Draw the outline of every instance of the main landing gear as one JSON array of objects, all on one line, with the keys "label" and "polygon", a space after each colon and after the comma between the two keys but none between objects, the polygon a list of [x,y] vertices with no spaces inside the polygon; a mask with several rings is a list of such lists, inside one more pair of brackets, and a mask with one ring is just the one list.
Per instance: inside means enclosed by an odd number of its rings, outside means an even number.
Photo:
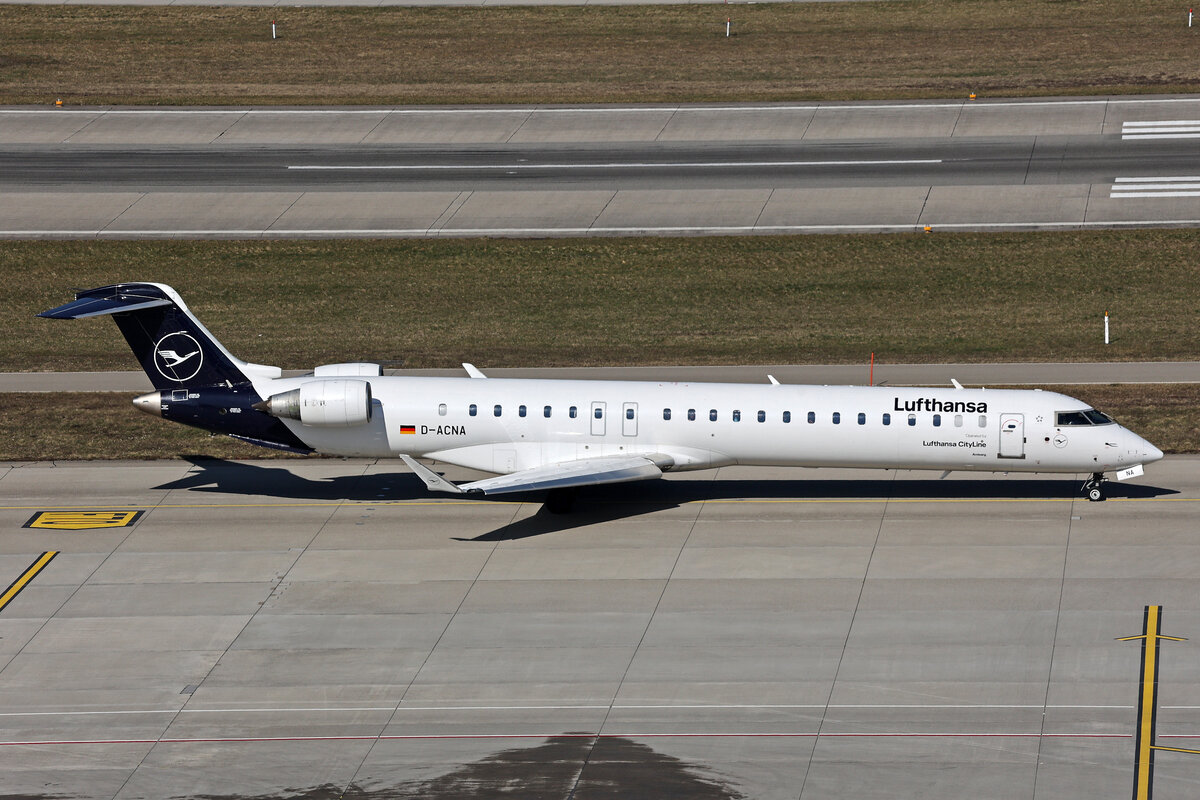
[{"label": "main landing gear", "polygon": [[1084,484],[1083,488],[1089,500],[1093,502],[1105,501],[1106,500],[1103,485],[1108,480],[1101,471],[1093,474]]}]

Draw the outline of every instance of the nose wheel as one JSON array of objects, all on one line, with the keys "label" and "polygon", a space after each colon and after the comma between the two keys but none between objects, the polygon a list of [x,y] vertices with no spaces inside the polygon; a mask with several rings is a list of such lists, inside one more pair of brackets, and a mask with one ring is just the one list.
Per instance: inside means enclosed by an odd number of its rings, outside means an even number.
[{"label": "nose wheel", "polygon": [[1083,485],[1084,491],[1090,501],[1097,502],[1105,500],[1105,494],[1103,486],[1107,479],[1102,472],[1096,472]]}]

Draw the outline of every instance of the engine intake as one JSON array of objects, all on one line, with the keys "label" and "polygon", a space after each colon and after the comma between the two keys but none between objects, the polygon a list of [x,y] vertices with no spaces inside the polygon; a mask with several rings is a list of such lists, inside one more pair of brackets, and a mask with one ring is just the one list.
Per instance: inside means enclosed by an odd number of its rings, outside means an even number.
[{"label": "engine intake", "polygon": [[276,417],[294,419],[305,425],[323,427],[347,427],[364,424],[370,421],[372,396],[369,381],[329,379],[304,383],[297,389],[270,396],[265,400],[253,405],[255,409]]}]

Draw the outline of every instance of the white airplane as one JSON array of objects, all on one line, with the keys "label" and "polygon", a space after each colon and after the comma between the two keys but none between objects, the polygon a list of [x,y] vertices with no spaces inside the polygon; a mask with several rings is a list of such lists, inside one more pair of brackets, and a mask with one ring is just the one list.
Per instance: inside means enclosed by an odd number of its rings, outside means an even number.
[{"label": "white airplane", "polygon": [[[125,283],[79,292],[74,301],[38,315],[69,320],[111,314],[157,390],[132,401],[142,411],[259,445],[297,452],[402,459],[432,490],[477,496],[548,490],[551,510],[565,510],[575,487],[658,478],[665,472],[743,465],[907,469],[994,472],[1087,473],[1084,489],[1091,501],[1103,500],[1107,471],[1122,479],[1143,475],[1143,465],[1163,458],[1160,449],[1079,400],[1054,392],[930,387],[824,386],[767,384],[729,384],[572,380],[489,379],[469,363],[464,378],[384,376],[378,364],[352,363],[318,366],[311,375],[283,378],[280,368],[249,363],[232,356],[192,314],[174,289],[158,283]],[[421,457],[499,475],[462,484],[451,483],[417,461]]]}]

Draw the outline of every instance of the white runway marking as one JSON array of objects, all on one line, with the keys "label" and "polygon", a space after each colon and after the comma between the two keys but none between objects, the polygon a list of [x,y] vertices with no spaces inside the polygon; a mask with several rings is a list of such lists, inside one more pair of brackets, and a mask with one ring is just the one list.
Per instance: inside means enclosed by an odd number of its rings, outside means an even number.
[{"label": "white runway marking", "polygon": [[632,162],[556,164],[526,163],[489,165],[485,164],[398,165],[288,165],[287,170],[334,171],[358,171],[381,170],[405,171],[444,170],[518,170],[545,169],[568,170],[616,169],[685,168],[792,167],[908,165],[943,164],[943,159],[912,159],[908,160],[812,161],[675,162]]},{"label": "white runway marking", "polygon": [[1116,178],[1110,192],[1109,198],[1159,198],[1200,197],[1200,176],[1182,176],[1178,177],[1146,177]]},{"label": "white runway marking", "polygon": [[[1021,732],[843,732],[772,731],[752,732],[711,731],[707,732],[583,732],[424,734],[364,735],[349,735],[209,737],[163,737],[159,738],[0,740],[0,747],[41,746],[233,743],[364,741],[561,739],[566,738],[592,739],[741,738],[861,739],[866,738],[975,739],[1133,739],[1133,733]],[[1169,738],[1192,739],[1200,737],[1180,735],[1161,735],[1160,740]]]},{"label": "white runway marking", "polygon": [[[26,711],[0,712],[0,717],[98,716],[107,715],[206,714],[242,714],[261,713],[278,714],[299,713],[308,714],[331,713],[397,712],[512,711],[546,710],[550,711],[571,710],[760,710],[999,710],[1133,710],[1133,705],[1057,705],[1013,704],[705,704],[558,704],[554,705],[386,706],[307,707],[187,708]],[[1163,710],[1192,710],[1195,706],[1163,706]]]},{"label": "white runway marking", "polygon": [[1200,138],[1200,120],[1163,120],[1161,121],[1128,121],[1123,123],[1122,130],[1122,138],[1126,140],[1157,139]]}]

